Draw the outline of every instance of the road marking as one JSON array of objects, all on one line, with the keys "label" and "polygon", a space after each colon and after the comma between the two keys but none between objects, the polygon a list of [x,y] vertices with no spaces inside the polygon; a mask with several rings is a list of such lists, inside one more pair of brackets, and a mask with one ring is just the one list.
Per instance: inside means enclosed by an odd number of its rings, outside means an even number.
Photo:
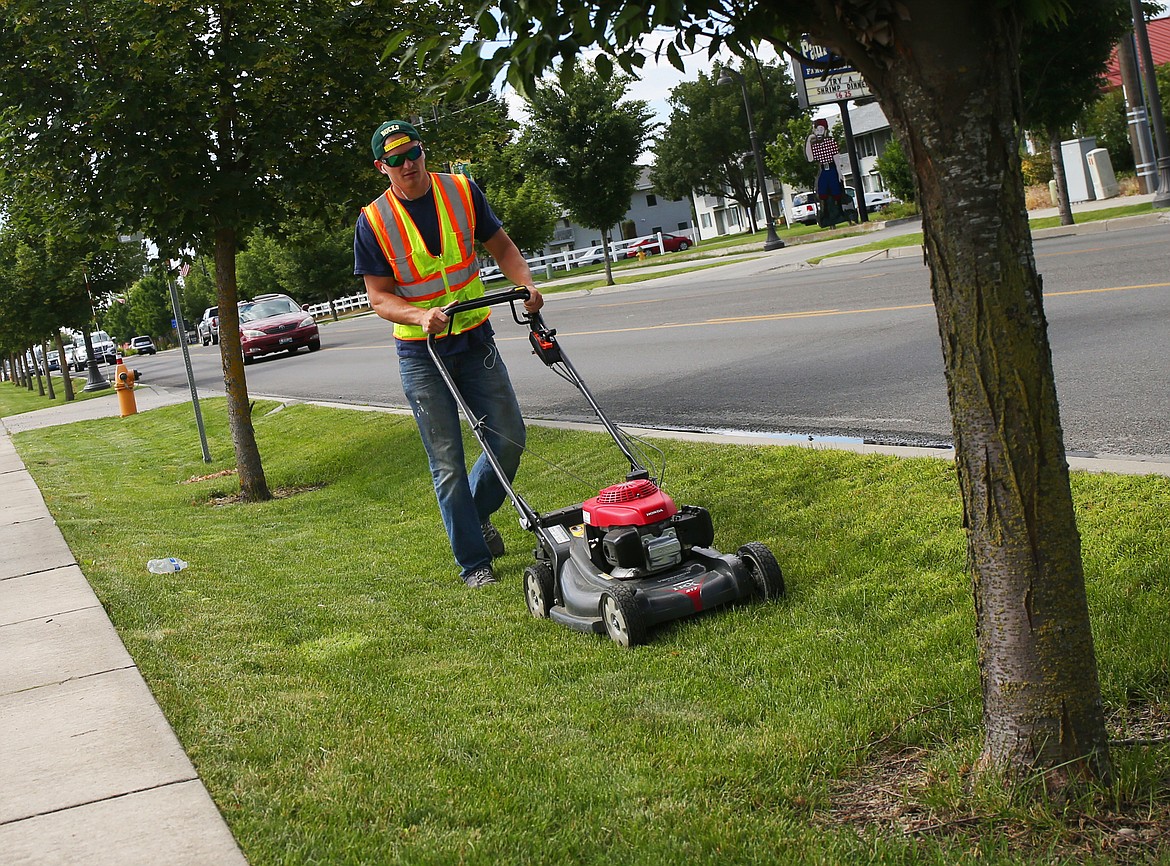
[{"label": "road marking", "polygon": [[1088,294],[1136,290],[1142,289],[1170,287],[1170,282],[1161,282],[1163,283],[1143,284],[1129,286],[1109,287],[1079,290],[1073,290],[1061,292],[1045,292],[1045,297],[1055,297]]}]

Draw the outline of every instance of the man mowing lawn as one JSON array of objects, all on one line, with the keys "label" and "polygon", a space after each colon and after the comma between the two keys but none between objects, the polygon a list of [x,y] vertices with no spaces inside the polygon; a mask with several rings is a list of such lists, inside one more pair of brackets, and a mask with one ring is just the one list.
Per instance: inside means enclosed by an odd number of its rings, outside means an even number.
[{"label": "man mowing lawn", "polygon": [[360,212],[355,231],[355,274],[362,274],[370,303],[379,316],[393,323],[402,383],[426,449],[442,519],[464,582],[473,589],[498,582],[490,562],[504,553],[503,540],[489,518],[504,502],[506,491],[482,453],[468,474],[465,466],[459,410],[426,349],[427,334],[436,335],[436,348],[473,411],[487,424],[489,442],[510,480],[517,471],[526,436],[522,417],[509,377],[495,344],[487,308],[456,314],[453,321],[443,311],[444,306],[484,296],[473,240],[481,241],[507,278],[530,293],[524,309],[534,313],[544,305],[541,294],[534,288],[529,266],[476,185],[464,176],[427,172],[423,145],[415,126],[396,119],[380,125],[371,139],[375,168],[390,179],[390,189]]}]

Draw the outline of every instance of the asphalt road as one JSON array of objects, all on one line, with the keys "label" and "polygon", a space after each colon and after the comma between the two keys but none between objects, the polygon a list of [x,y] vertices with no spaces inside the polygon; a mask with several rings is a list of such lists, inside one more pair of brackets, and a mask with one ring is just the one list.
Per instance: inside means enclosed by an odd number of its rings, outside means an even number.
[{"label": "asphalt road", "polygon": [[[625,287],[549,295],[544,316],[601,404],[620,423],[686,429],[756,431],[768,434],[854,437],[886,443],[949,444],[951,433],[937,324],[930,297],[929,274],[919,257],[814,267],[798,264],[810,251],[790,248],[755,259]],[[1034,250],[1041,273],[1068,453],[1170,456],[1170,240],[1165,226],[1037,240]],[[389,326],[372,316],[322,324],[322,352],[266,358],[247,368],[251,394],[403,407]],[[500,308],[493,315],[499,346],[529,417],[593,420],[578,393],[531,356],[524,331]],[[133,360],[149,382],[172,388],[187,388],[180,351]],[[202,393],[222,393],[218,347],[191,346],[193,366]]]}]

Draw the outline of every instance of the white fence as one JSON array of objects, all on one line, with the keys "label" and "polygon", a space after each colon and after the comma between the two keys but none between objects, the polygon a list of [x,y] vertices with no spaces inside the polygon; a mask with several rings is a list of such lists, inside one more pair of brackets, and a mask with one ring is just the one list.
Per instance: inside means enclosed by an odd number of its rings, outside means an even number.
[{"label": "white fence", "polygon": [[[575,268],[603,262],[603,244],[587,248],[570,250],[526,259],[535,276],[544,273],[546,279],[551,279],[555,270],[569,271]],[[657,246],[657,253],[664,250],[662,232],[656,234],[610,242],[611,260],[622,260],[631,246],[644,242],[649,242],[647,246],[651,249]],[[363,293],[334,300],[334,307],[338,314],[369,309],[368,297]],[[497,266],[493,265],[481,270],[480,276],[485,283],[504,278]],[[318,318],[331,315],[329,303],[318,303],[306,307],[306,311]],[[677,235],[690,237],[690,231],[680,231]]]}]

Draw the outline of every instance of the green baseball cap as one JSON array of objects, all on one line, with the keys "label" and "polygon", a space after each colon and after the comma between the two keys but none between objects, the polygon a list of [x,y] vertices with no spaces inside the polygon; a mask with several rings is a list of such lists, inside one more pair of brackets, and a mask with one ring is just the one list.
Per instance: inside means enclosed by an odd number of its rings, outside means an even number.
[{"label": "green baseball cap", "polygon": [[421,141],[421,137],[413,125],[405,121],[399,120],[390,120],[381,124],[373,134],[371,142],[374,159],[381,160],[386,152],[408,141]]}]

